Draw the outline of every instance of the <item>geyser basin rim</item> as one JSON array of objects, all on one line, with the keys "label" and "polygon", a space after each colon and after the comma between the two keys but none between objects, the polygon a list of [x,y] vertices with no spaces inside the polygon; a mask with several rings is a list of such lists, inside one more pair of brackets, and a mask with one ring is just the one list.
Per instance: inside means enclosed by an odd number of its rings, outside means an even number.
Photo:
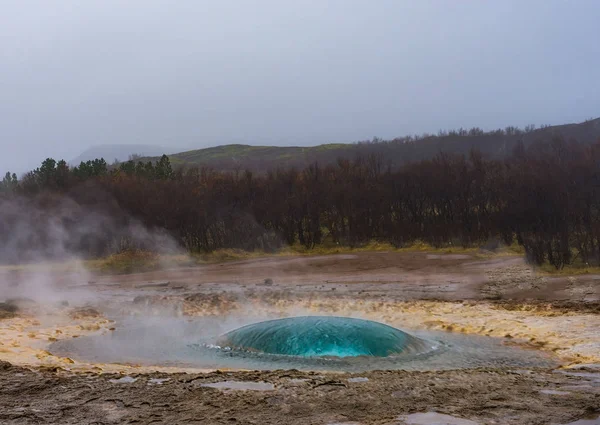
[{"label": "geyser basin rim", "polygon": [[[223,318],[218,317],[174,318],[156,318],[123,316],[113,332],[71,338],[53,342],[47,349],[55,355],[72,358],[77,361],[92,363],[106,363],[195,368],[206,370],[226,369],[247,370],[300,369],[298,370],[360,372],[370,370],[439,370],[487,367],[554,367],[559,364],[547,353],[504,345],[502,340],[488,337],[436,331],[415,331],[415,335],[427,344],[425,352],[406,352],[386,357],[361,356],[349,357],[305,357],[238,350],[224,350],[217,346],[223,327]],[[245,316],[234,319],[230,323],[249,319]]]},{"label": "geyser basin rim", "polygon": [[304,357],[356,357],[361,356],[386,357],[407,352],[416,353],[430,349],[425,341],[385,324],[367,320],[335,316],[299,316],[265,321],[247,325],[227,333],[219,339],[219,345],[235,350],[250,351],[269,354]]}]

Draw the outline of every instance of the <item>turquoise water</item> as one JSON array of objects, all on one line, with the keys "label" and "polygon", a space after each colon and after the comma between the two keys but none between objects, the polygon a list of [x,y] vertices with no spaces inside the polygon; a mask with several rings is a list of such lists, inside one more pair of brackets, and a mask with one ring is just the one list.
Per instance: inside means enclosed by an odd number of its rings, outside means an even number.
[{"label": "turquoise water", "polygon": [[324,371],[409,370],[435,370],[488,367],[553,367],[557,363],[544,353],[504,346],[501,339],[444,332],[414,331],[410,334],[380,323],[364,320],[334,317],[297,317],[264,321],[236,328],[241,319],[214,316],[193,318],[137,317],[117,318],[116,330],[102,335],[93,335],[55,342],[48,349],[54,354],[89,362],[174,366],[216,369],[247,369],[256,370],[291,369]]},{"label": "turquoise water", "polygon": [[372,321],[343,317],[315,316],[304,316],[265,321],[248,325],[225,334],[217,343],[222,347],[272,354],[306,357],[346,357],[365,356],[384,357],[408,351],[426,351],[426,346],[423,341],[393,327]]}]

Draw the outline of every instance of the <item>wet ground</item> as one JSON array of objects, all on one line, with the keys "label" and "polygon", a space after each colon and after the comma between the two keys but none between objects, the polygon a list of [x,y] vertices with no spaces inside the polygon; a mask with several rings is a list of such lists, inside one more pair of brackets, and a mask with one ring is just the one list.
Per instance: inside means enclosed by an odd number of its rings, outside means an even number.
[{"label": "wet ground", "polygon": [[60,340],[50,345],[48,349],[53,354],[91,363],[125,363],[149,366],[157,365],[209,369],[253,369],[257,370],[286,369],[349,372],[376,370],[442,370],[490,367],[557,367],[561,362],[552,353],[540,350],[533,350],[514,345],[512,339],[498,338],[438,331],[413,331],[412,334],[420,340],[404,352],[383,357],[304,357],[263,353],[217,346],[221,333],[215,324],[220,318],[177,318],[137,317],[117,321],[115,332]]},{"label": "wet ground", "polygon": [[[516,257],[477,258],[473,256],[414,253],[361,253],[354,255],[311,257],[278,257],[123,276],[90,277],[84,282],[62,281],[59,275],[52,279],[56,287],[51,304],[18,299],[19,310],[0,320],[0,358],[12,362],[0,365],[0,423],[15,424],[53,423],[66,424],[170,423],[313,424],[563,424],[592,425],[600,411],[600,276],[546,277],[538,275]],[[483,338],[505,349],[516,349],[552,360],[552,364],[506,364],[476,365],[470,369],[424,371],[392,370],[339,373],[323,371],[273,370],[260,371],[200,370],[182,362],[137,362],[125,358],[108,342],[100,354],[114,356],[95,359],[58,349],[86,338],[112,337],[125,329],[128,320],[157,325],[146,334],[164,345],[182,330],[171,321],[211,320],[210,331],[217,334],[254,321],[303,314],[338,315],[376,320],[413,333],[442,333],[450,338]],[[27,280],[27,272],[20,272],[19,280]]]},{"label": "wet ground", "polygon": [[[36,369],[32,371],[15,367],[4,367],[0,373],[1,423],[30,424],[48,423],[73,424],[163,423],[168,424],[279,424],[328,424],[350,422],[365,424],[400,424],[412,422],[400,419],[415,413],[435,412],[473,421],[468,423],[527,424],[566,423],[593,415],[600,404],[600,380],[554,372],[550,370],[491,370],[428,372],[380,371],[357,375],[310,373],[282,370],[267,372],[228,372],[201,374],[129,374],[125,380],[121,375],[77,374]],[[432,422],[420,423],[439,424],[464,422]]]}]

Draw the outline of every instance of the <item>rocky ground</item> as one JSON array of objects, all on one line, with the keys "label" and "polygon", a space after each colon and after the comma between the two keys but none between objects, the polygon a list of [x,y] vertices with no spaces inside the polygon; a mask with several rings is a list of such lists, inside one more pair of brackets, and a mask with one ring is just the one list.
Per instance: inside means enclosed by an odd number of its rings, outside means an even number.
[{"label": "rocky ground", "polygon": [[[56,424],[182,423],[303,424],[565,424],[579,420],[578,425],[592,425],[600,411],[600,276],[552,277],[538,275],[519,258],[417,253],[362,253],[315,257],[276,257],[120,276],[86,277],[86,282],[62,281],[60,274],[48,279],[57,290],[51,304],[29,299],[11,300],[0,306],[0,358],[11,363],[0,363],[0,424]],[[339,374],[291,371],[201,371],[162,366],[151,367],[128,364],[92,364],[79,359],[55,355],[48,349],[53,341],[106,332],[119,325],[109,319],[116,312],[132,314],[169,314],[189,316],[251,313],[288,314],[339,314],[378,320],[406,329],[429,329],[488,335],[519,346],[544,351],[555,357],[562,367],[556,370],[503,368],[428,372],[376,371],[359,374]],[[35,271],[0,271],[0,278],[14,285],[35,277]],[[76,287],[74,299],[69,287]]]},{"label": "rocky ground", "polygon": [[[3,363],[0,372],[1,423],[20,424],[38,424],[43,423],[76,424],[160,423],[171,424],[329,424],[349,422],[369,424],[401,424],[406,422],[398,418],[412,413],[432,411],[471,420],[476,423],[523,424],[567,423],[577,418],[593,415],[600,404],[600,373],[584,377],[585,372],[555,373],[549,370],[488,370],[433,372],[382,371],[351,375],[304,373],[296,371],[250,372],[228,372],[201,374],[129,374],[130,379],[123,379],[121,375],[86,373],[72,373],[41,369],[24,369]],[[211,388],[206,384],[231,381],[243,383],[268,383],[262,387],[245,389]]]}]

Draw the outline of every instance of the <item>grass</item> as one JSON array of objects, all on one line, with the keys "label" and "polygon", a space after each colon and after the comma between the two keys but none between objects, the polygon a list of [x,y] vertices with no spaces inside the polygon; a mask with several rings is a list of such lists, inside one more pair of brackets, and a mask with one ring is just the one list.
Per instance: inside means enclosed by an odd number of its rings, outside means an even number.
[{"label": "grass", "polygon": [[[477,258],[491,258],[501,256],[524,256],[524,249],[516,244],[502,247],[493,252],[483,251],[478,247],[468,247],[456,246],[436,247],[420,241],[405,247],[398,248],[388,243],[383,243],[375,241],[356,247],[342,246],[326,242],[311,249],[298,244],[283,248],[276,252],[252,251],[247,251],[235,249],[222,249],[207,253],[178,254],[162,255],[145,251],[128,251],[103,258],[85,261],[85,266],[88,270],[101,274],[123,274],[157,270],[162,268],[181,267],[228,262],[270,257],[299,256],[311,256],[358,253],[363,252],[415,252],[437,254],[456,254],[471,255]],[[536,268],[536,272],[547,275],[571,275],[600,274],[600,267],[591,267],[579,262],[559,270],[547,263]],[[61,264],[35,264],[29,265],[7,266],[16,269],[30,268],[43,270],[52,269],[72,269],[78,265],[69,262]]]},{"label": "grass", "polygon": [[445,254],[455,253],[472,254],[477,252],[479,248],[469,248],[465,249],[459,247],[435,248],[427,244],[419,243],[408,247],[396,248],[389,243],[372,242],[361,246],[353,248],[345,246],[338,246],[331,244],[323,244],[310,249],[298,244],[290,247],[286,247],[274,253],[261,251],[246,251],[234,249],[223,249],[208,253],[177,254],[161,255],[145,251],[127,251],[102,258],[86,261],[85,265],[88,270],[101,274],[122,274],[149,271],[172,267],[180,267],[236,261],[268,257],[329,255],[362,252],[427,252]]},{"label": "grass", "polygon": [[567,265],[561,269],[557,269],[553,265],[546,263],[536,268],[536,271],[542,274],[547,275],[570,276],[577,275],[596,274],[600,274],[600,267],[596,266],[587,266]]},{"label": "grass", "polygon": [[84,268],[84,267],[81,261],[73,259],[74,260],[56,261],[44,261],[33,263],[11,264],[0,265],[0,270],[12,272],[37,272],[41,273],[46,272],[75,272]]},{"label": "grass", "polygon": [[175,254],[160,254],[140,250],[126,251],[101,258],[82,261],[72,260],[61,262],[36,263],[0,266],[0,269],[8,270],[68,272],[72,272],[83,269],[98,274],[123,274],[152,271],[165,268],[193,266],[268,257],[333,255],[366,252],[416,252],[438,254],[465,254],[480,258],[487,258],[499,255],[522,255],[520,248],[516,246],[506,247],[490,254],[483,252],[477,247],[467,247],[455,246],[435,247],[423,242],[416,242],[408,246],[398,248],[388,243],[373,241],[357,247],[342,246],[334,243],[327,237],[323,243],[310,249],[298,244],[282,248],[276,252],[252,251],[247,251],[235,249],[222,249],[207,253]]},{"label": "grass", "polygon": [[88,260],[85,263],[86,268],[91,271],[100,274],[122,274],[152,271],[166,268],[194,266],[201,264],[210,264],[231,261],[236,261],[267,256],[271,254],[258,251],[252,252],[229,249],[225,249],[207,253],[177,254],[161,254],[145,251],[126,251],[103,258]]},{"label": "grass", "polygon": [[324,144],[312,147],[312,149],[313,149],[318,152],[319,151],[340,150],[345,149],[352,145],[345,144],[339,143],[327,143],[329,144]]},{"label": "grass", "polygon": [[[303,245],[297,244],[283,248],[274,253],[270,253],[261,251],[223,250],[218,250],[209,254],[193,255],[201,260],[201,262],[217,262],[231,260],[238,260],[270,256],[279,256],[302,255],[306,256],[344,254],[362,252],[425,252],[435,254],[465,254],[478,255],[481,251],[479,247],[465,247],[457,246],[435,247],[431,245],[420,241],[404,247],[399,248],[389,243],[385,243],[376,241],[372,241],[366,244],[354,247],[335,244],[331,242],[325,241],[325,242],[312,248],[307,248]],[[498,250],[499,255],[505,254],[514,255],[518,253],[508,250]]]},{"label": "grass", "polygon": [[[509,246],[503,246],[494,251],[485,251],[478,247],[447,246],[438,247],[419,241],[407,246],[399,248],[387,243],[373,241],[357,247],[344,246],[333,243],[330,239],[326,238],[323,243],[310,249],[298,244],[282,248],[276,252],[252,251],[247,251],[236,249],[222,249],[207,253],[175,254],[163,255],[146,251],[126,251],[101,258],[82,261],[76,260],[70,260],[59,262],[46,262],[10,265],[0,265],[0,270],[9,271],[46,272],[76,272],[84,269],[93,273],[104,274],[124,274],[151,271],[166,268],[191,266],[270,257],[330,255],[339,254],[347,254],[363,252],[415,252],[437,254],[456,254],[471,255],[477,258],[491,258],[501,256],[521,256],[525,254],[523,247],[515,243]],[[536,272],[547,275],[570,276],[592,274],[600,274],[600,267],[587,265],[581,261],[577,261],[559,270],[547,263],[536,267]]]},{"label": "grass", "polygon": [[537,271],[542,274],[549,275],[560,275],[564,276],[569,275],[600,274],[600,266],[591,266],[585,263],[575,255],[575,259],[572,264],[566,265],[561,269],[558,269],[549,263],[545,263],[537,267]]},{"label": "grass", "polygon": [[282,155],[287,155],[291,158],[295,157],[302,153],[302,148],[294,147],[251,146],[245,145],[234,144],[189,151],[171,155],[170,158],[175,158],[181,161],[194,164],[204,163],[226,159],[237,158],[238,160],[251,158],[270,157],[272,156],[276,158]]},{"label": "grass", "polygon": [[161,255],[146,251],[134,250],[136,251],[126,251],[103,258],[85,261],[86,269],[100,273],[123,274],[135,272],[139,272],[156,270],[161,267]]},{"label": "grass", "polygon": [[399,248],[391,244],[374,241],[369,242],[369,243],[355,247],[336,245],[324,243],[313,248],[308,249],[301,245],[295,245],[284,250],[286,252],[290,254],[303,255],[325,255],[349,253],[362,252],[424,252],[444,254],[472,254],[478,252],[479,248],[475,247],[465,248],[459,246],[437,247],[419,241],[407,246]]},{"label": "grass", "polygon": [[525,255],[525,248],[521,245],[519,245],[515,240],[511,245],[506,247],[507,251],[512,253],[521,255]]},{"label": "grass", "polygon": [[[342,152],[348,149],[352,149],[353,145],[338,143],[330,143],[321,145],[305,147],[291,146],[284,147],[274,146],[255,146],[239,144],[232,144],[187,151],[169,155],[172,164],[177,165],[206,165],[210,166],[235,159],[239,161],[260,161],[274,164],[278,161],[305,161],[314,154],[339,151]],[[159,157],[149,157],[140,159],[143,161],[157,161]]]}]

